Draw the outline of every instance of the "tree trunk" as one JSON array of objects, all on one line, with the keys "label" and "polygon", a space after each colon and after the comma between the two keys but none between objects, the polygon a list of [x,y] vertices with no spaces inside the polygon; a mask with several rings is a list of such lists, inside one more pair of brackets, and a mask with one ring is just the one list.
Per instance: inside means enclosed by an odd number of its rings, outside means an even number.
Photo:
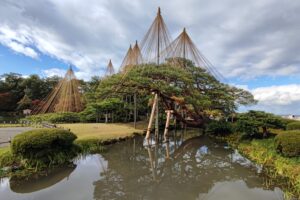
[{"label": "tree trunk", "polygon": [[268,135],[268,131],[266,126],[261,127],[263,128],[263,136],[265,139]]}]

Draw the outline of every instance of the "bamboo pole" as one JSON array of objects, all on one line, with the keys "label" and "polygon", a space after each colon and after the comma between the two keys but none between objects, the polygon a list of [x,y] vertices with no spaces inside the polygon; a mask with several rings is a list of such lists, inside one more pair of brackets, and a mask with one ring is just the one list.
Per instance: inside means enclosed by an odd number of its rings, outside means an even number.
[{"label": "bamboo pole", "polygon": [[146,135],[146,139],[149,140],[150,136],[151,127],[152,125],[155,112],[156,108],[157,101],[158,95],[159,94],[155,93],[154,100],[152,107],[151,113],[148,126]]},{"label": "bamboo pole", "polygon": [[167,115],[165,127],[164,134],[164,142],[168,142],[168,134],[170,121],[171,113],[173,113],[173,110],[166,110]]}]

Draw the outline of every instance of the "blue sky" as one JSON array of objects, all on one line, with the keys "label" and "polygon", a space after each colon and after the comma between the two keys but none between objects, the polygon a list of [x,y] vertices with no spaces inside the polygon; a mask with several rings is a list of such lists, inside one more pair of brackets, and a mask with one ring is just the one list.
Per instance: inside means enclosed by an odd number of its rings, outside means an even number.
[{"label": "blue sky", "polygon": [[57,0],[35,1],[26,0],[17,2],[9,0],[2,0],[0,4],[0,74],[14,72],[26,75],[34,73],[42,76],[63,75],[69,64],[76,66],[76,75],[80,78],[88,80],[92,75],[102,75],[110,58],[117,70],[128,48],[129,44],[142,39],[156,14],[157,6],[161,7],[163,16],[173,40],[184,27],[185,27],[199,49],[214,65],[219,72],[227,79],[229,83],[246,89],[252,92],[259,101],[258,105],[249,108],[265,110],[279,114],[300,114],[300,28],[299,24],[300,14],[300,2],[292,0],[281,1],[273,0],[259,0],[247,1],[231,0],[217,1],[191,0],[183,1],[179,0],[169,1],[165,0],[151,1],[127,0],[119,1],[91,0],[85,2],[70,0],[61,1]]},{"label": "blue sky", "polygon": [[6,47],[2,45],[0,45],[0,74],[8,73],[12,72],[17,73],[24,75],[37,74],[42,76],[46,76],[45,75],[42,70],[52,69],[53,67],[63,69],[67,69],[69,65],[65,63],[49,56],[45,55],[42,54],[38,59],[34,59],[25,55],[15,52],[9,48]]}]

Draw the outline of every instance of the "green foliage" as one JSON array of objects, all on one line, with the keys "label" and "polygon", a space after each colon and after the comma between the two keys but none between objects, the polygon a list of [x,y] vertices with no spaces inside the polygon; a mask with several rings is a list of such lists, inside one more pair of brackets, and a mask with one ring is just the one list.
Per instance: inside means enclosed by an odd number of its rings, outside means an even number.
[{"label": "green foliage", "polygon": [[224,121],[213,121],[209,123],[207,127],[206,132],[209,134],[221,136],[224,136],[232,133],[233,132],[233,128],[231,123]]},{"label": "green foliage", "polygon": [[51,113],[34,115],[28,116],[22,120],[29,121],[36,123],[46,122],[55,123],[71,123],[80,122],[80,113],[66,112],[64,113]]},{"label": "green foliage", "polygon": [[3,74],[0,78],[0,111],[13,111],[17,108],[18,104],[17,103],[21,100],[25,93],[25,89],[29,99],[35,100],[37,99],[41,100],[44,99],[47,94],[53,89],[60,79],[59,77],[55,76],[47,78],[41,78],[37,75],[31,75],[25,79],[21,74],[12,73],[7,74]]},{"label": "green foliage", "polygon": [[286,129],[289,130],[300,130],[300,121],[296,121],[298,122],[294,122],[287,124]]},{"label": "green foliage", "polygon": [[[123,74],[117,74],[106,78],[102,80],[95,94],[87,96],[88,105],[99,103],[99,99],[103,99],[109,97],[116,97],[125,101],[129,95],[137,94],[139,102],[139,115],[146,115],[146,113],[149,108],[147,102],[154,96],[150,93],[154,91],[160,94],[160,105],[165,109],[172,107],[177,99],[181,99],[186,106],[196,122],[203,122],[202,118],[209,118],[205,111],[212,110],[216,110],[225,115],[231,113],[236,109],[238,105],[248,105],[256,102],[253,98],[252,94],[244,90],[240,89],[221,83],[203,69],[199,67],[195,67],[191,62],[186,61],[187,63],[186,67],[182,68],[174,66],[169,63],[163,64],[158,67],[153,64],[147,64],[135,66],[125,75]],[[130,107],[130,102],[127,106],[125,102],[123,113],[129,112],[132,107]]]},{"label": "green foliage", "polygon": [[61,164],[67,162],[71,158],[75,156],[78,149],[73,145],[73,141],[77,138],[74,134],[68,131],[61,129],[37,129],[22,133],[14,137],[11,144],[11,150],[13,155],[17,157],[21,158],[25,165],[36,166],[43,166],[51,164]]},{"label": "green foliage", "polygon": [[277,151],[281,153],[285,156],[290,157],[295,157],[300,156],[300,131],[287,131],[284,133],[280,134],[276,136],[276,147]]},{"label": "green foliage", "polygon": [[[268,113],[261,111],[254,111],[252,110],[246,113],[239,114],[236,124],[236,131],[241,133],[245,135],[245,137],[250,138],[258,138],[267,137],[268,135],[268,128],[273,128],[284,129],[285,127],[284,123],[283,123],[281,118],[270,113]],[[264,134],[259,134],[260,127],[262,129],[263,133]]]},{"label": "green foliage", "polygon": [[115,119],[120,122],[120,118],[119,120],[117,119],[124,110],[124,103],[121,99],[117,98],[105,98],[107,99],[100,100],[96,103],[90,103],[85,109],[85,110],[80,113],[80,118],[82,122],[90,122],[94,121],[99,122],[104,116],[104,114],[113,113],[115,113]]},{"label": "green foliage", "polygon": [[256,121],[243,119],[244,120],[239,120],[236,122],[235,131],[236,131],[242,134],[244,139],[249,138],[256,138],[259,133],[259,125]]}]

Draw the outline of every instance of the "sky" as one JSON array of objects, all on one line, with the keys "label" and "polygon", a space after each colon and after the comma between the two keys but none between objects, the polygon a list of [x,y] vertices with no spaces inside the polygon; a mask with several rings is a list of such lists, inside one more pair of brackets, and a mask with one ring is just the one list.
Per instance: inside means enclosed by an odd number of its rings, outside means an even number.
[{"label": "sky", "polygon": [[0,0],[0,75],[4,73],[15,72],[23,75],[38,74],[44,77],[55,75],[63,75],[70,64],[75,66],[77,77],[87,80],[92,76],[103,75],[110,58],[117,70],[130,44],[137,40],[141,40],[155,18],[158,6],[161,7],[163,17],[173,39],[186,27],[189,34],[199,49],[225,78],[227,83],[249,90],[260,103],[254,106],[245,108],[241,110],[256,109],[281,114],[300,114],[300,1],[294,0],[253,0],[249,1],[231,0],[183,0],[160,0],[152,1],[130,0],[88,0],[84,1],[74,0],[21,0],[17,1],[9,0]]}]

